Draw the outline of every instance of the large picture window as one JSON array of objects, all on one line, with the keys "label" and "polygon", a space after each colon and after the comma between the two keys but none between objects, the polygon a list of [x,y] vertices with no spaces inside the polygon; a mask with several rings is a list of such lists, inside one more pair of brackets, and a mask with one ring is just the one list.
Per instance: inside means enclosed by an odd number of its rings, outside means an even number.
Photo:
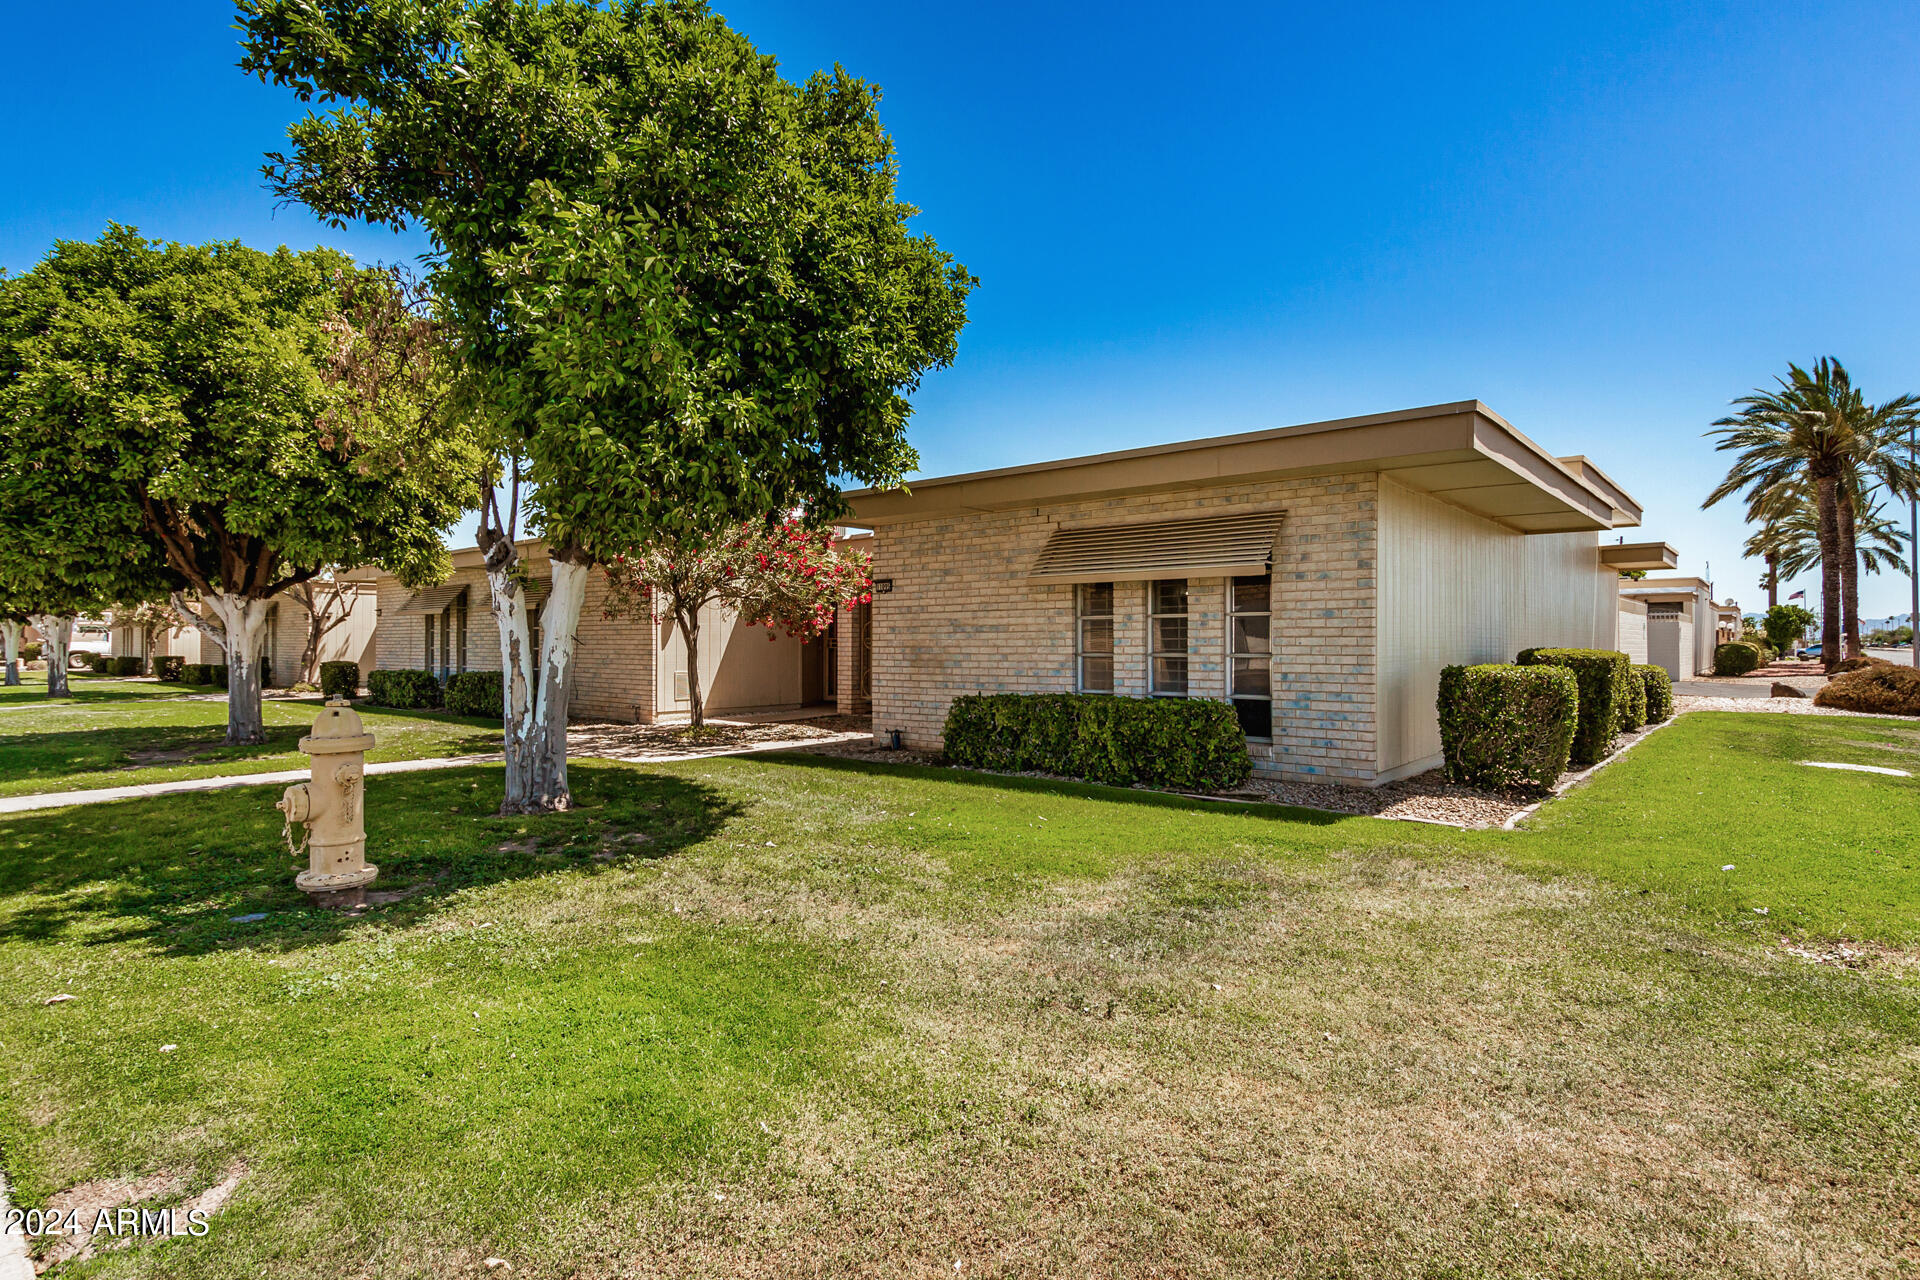
[{"label": "large picture window", "polygon": [[1272,733],[1271,580],[1270,576],[1232,578],[1230,603],[1231,697],[1243,732],[1248,738],[1271,739]]},{"label": "large picture window", "polygon": [[1114,592],[1112,583],[1081,583],[1076,588],[1078,691],[1086,693],[1112,693],[1114,689]]},{"label": "large picture window", "polygon": [[1189,688],[1188,656],[1189,648],[1188,583],[1185,579],[1153,581],[1150,586],[1150,692],[1157,696],[1186,696]]}]

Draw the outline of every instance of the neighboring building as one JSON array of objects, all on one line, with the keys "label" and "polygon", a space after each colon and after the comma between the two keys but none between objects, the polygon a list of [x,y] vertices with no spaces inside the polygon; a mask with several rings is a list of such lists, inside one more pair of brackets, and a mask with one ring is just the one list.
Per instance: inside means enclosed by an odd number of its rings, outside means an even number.
[{"label": "neighboring building", "polygon": [[1645,665],[1649,662],[1647,625],[1648,607],[1645,602],[1623,595],[1620,599],[1615,648],[1626,654],[1634,664]]},{"label": "neighboring building", "polygon": [[1740,610],[1730,601],[1722,606],[1712,600],[1712,583],[1697,577],[1674,577],[1622,582],[1621,597],[1644,603],[1647,608],[1647,662],[1664,668],[1676,680],[1712,673],[1715,646],[1740,637]]},{"label": "neighboring building", "polygon": [[[375,579],[372,570],[361,570],[347,576],[347,620],[329,631],[320,643],[319,662],[352,661],[361,666],[362,678],[372,669],[375,620]],[[300,679],[299,664],[307,642],[308,612],[298,599],[284,592],[269,603],[264,652],[272,687],[284,687]],[[114,625],[110,653],[150,659],[157,656],[180,656],[185,663],[226,663],[224,650],[197,628],[183,622],[159,632],[150,646],[138,627]]]},{"label": "neighboring building", "polygon": [[1440,762],[1435,694],[1444,665],[1511,660],[1523,646],[1616,647],[1620,570],[1648,565],[1648,546],[1600,546],[1601,532],[1639,524],[1641,507],[1586,458],[1554,459],[1477,401],[1453,404],[920,481],[907,489],[851,493],[856,522],[876,528],[872,703],[876,738],[898,730],[908,746],[937,747],[951,699],[975,691],[1071,691],[1221,698],[1236,706],[1260,775],[1372,785],[1422,772]]},{"label": "neighboring building", "polygon": [[[867,667],[862,647],[866,608],[842,612],[826,635],[806,642],[767,628],[740,625],[730,612],[711,606],[701,614],[700,663],[706,710],[710,715],[837,705],[842,710],[859,710]],[[578,625],[569,709],[576,718],[650,723],[689,711],[689,682],[685,641],[674,624],[605,617],[608,594],[603,574],[591,576]],[[429,669],[439,678],[467,670],[500,670],[501,656],[482,555],[472,547],[453,554],[454,572],[444,583],[412,592],[388,574],[377,579],[379,621],[374,637],[378,669]],[[520,543],[522,561],[532,581],[534,609],[543,601],[551,573],[544,543]],[[852,637],[850,679],[841,681],[841,636]]]}]

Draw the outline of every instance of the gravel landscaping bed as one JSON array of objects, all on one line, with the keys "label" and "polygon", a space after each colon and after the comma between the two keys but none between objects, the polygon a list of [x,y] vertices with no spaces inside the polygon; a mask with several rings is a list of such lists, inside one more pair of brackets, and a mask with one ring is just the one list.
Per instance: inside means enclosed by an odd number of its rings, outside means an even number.
[{"label": "gravel landscaping bed", "polygon": [[1252,780],[1243,793],[1280,803],[1361,816],[1432,822],[1461,827],[1497,827],[1533,802],[1528,799],[1509,797],[1448,783],[1438,769],[1414,777],[1373,788],[1352,786]]},{"label": "gravel landscaping bed", "polygon": [[1694,711],[1764,712],[1830,716],[1867,716],[1871,718],[1888,718],[1867,713],[1818,706],[1809,698],[1708,697],[1676,694],[1675,699],[1676,714]]}]

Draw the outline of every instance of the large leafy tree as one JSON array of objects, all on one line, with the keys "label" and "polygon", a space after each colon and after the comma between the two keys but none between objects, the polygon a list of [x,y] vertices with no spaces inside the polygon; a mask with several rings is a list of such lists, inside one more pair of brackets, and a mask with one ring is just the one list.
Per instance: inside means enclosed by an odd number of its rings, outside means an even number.
[{"label": "large leafy tree", "polygon": [[630,553],[613,557],[605,569],[608,591],[605,616],[664,623],[678,629],[687,647],[690,725],[697,728],[704,724],[704,698],[699,663],[702,612],[715,605],[734,613],[740,622],[808,639],[824,634],[834,621],[839,608],[871,600],[870,556],[841,544],[830,531],[811,529],[795,519],[771,525],[751,522],[700,533],[676,531]]},{"label": "large leafy tree", "polygon": [[[181,613],[224,648],[229,665],[229,742],[262,741],[259,664],[269,601],[329,566],[381,565],[412,581],[447,571],[443,532],[471,502],[480,451],[458,421],[395,406],[358,404],[352,388],[326,378],[328,364],[357,340],[352,317],[339,306],[342,287],[380,288],[387,278],[329,250],[259,252],[234,243],[191,246],[150,241],[115,225],[97,243],[60,242],[34,270],[0,284],[0,537],[83,596],[125,603],[171,592]],[[184,606],[188,591],[199,597],[198,613]]]},{"label": "large leafy tree", "polygon": [[1906,451],[1905,435],[1920,410],[1920,399],[1908,394],[1875,406],[1867,401],[1838,360],[1822,358],[1809,370],[1793,364],[1774,390],[1758,390],[1735,401],[1738,411],[1715,422],[1718,449],[1737,454],[1728,474],[1703,505],[1710,506],[1737,493],[1747,497],[1750,515],[1761,518],[1788,505],[1788,495],[1795,485],[1811,491],[1823,586],[1823,661],[1829,670],[1842,659],[1841,648],[1831,640],[1843,636],[1843,607],[1854,616],[1847,653],[1858,654],[1857,585],[1859,568],[1856,523],[1862,497],[1881,487],[1905,497],[1920,487],[1920,471]]},{"label": "large leafy tree", "polygon": [[[433,276],[475,397],[490,412],[509,480],[502,494],[490,486],[480,528],[506,675],[507,811],[566,807],[566,692],[578,616],[590,566],[655,542],[800,507],[827,521],[842,511],[836,478],[891,484],[915,462],[904,436],[910,395],[924,372],[952,360],[972,278],[927,238],[910,235],[876,88],[838,70],[795,84],[702,4],[686,0],[598,5],[577,0],[241,0],[246,69],[323,105],[290,128],[291,151],[268,158],[269,184],[330,220],[423,226],[434,242]],[[547,541],[554,577],[541,617],[542,651],[533,662],[516,536],[523,496],[527,526]]]}]

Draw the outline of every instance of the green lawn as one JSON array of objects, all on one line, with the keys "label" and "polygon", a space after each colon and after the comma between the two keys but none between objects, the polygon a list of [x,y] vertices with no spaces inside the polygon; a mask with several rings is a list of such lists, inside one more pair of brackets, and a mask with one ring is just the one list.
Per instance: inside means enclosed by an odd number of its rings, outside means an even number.
[{"label": "green lawn", "polygon": [[[0,796],[132,785],[176,779],[254,773],[305,767],[309,759],[298,750],[298,739],[309,731],[321,707],[316,701],[264,700],[263,715],[268,741],[259,746],[231,747],[222,743],[228,710],[224,700],[171,697],[119,702],[76,682],[77,700],[0,713]],[[378,742],[367,758],[370,762],[488,753],[500,750],[498,722],[458,717],[436,712],[359,709],[363,722]]]},{"label": "green lawn", "polygon": [[204,694],[217,691],[181,684],[126,680],[76,673],[69,675],[70,698],[48,700],[45,671],[20,671],[21,683],[15,686],[0,685],[0,708],[94,704],[174,698],[197,693]]},{"label": "green lawn", "polygon": [[[89,1276],[475,1276],[497,1254],[524,1276],[1909,1275],[1920,1246],[1920,988],[1911,962],[1920,916],[1911,865],[1880,862],[1869,846],[1913,832],[1914,782],[1804,770],[1792,761],[1911,749],[1893,723],[1696,715],[1662,731],[1520,833],[1482,833],[803,756],[573,766],[579,808],[543,820],[497,819],[497,767],[371,778],[367,805],[380,889],[405,895],[354,918],[312,910],[296,894],[268,788],[0,817],[0,1158],[29,1206],[88,1180],[170,1174],[157,1204],[241,1175],[210,1236],[103,1253],[72,1272]],[[1810,964],[1781,949],[1779,934],[1837,927],[1885,947],[1869,970]]]}]

